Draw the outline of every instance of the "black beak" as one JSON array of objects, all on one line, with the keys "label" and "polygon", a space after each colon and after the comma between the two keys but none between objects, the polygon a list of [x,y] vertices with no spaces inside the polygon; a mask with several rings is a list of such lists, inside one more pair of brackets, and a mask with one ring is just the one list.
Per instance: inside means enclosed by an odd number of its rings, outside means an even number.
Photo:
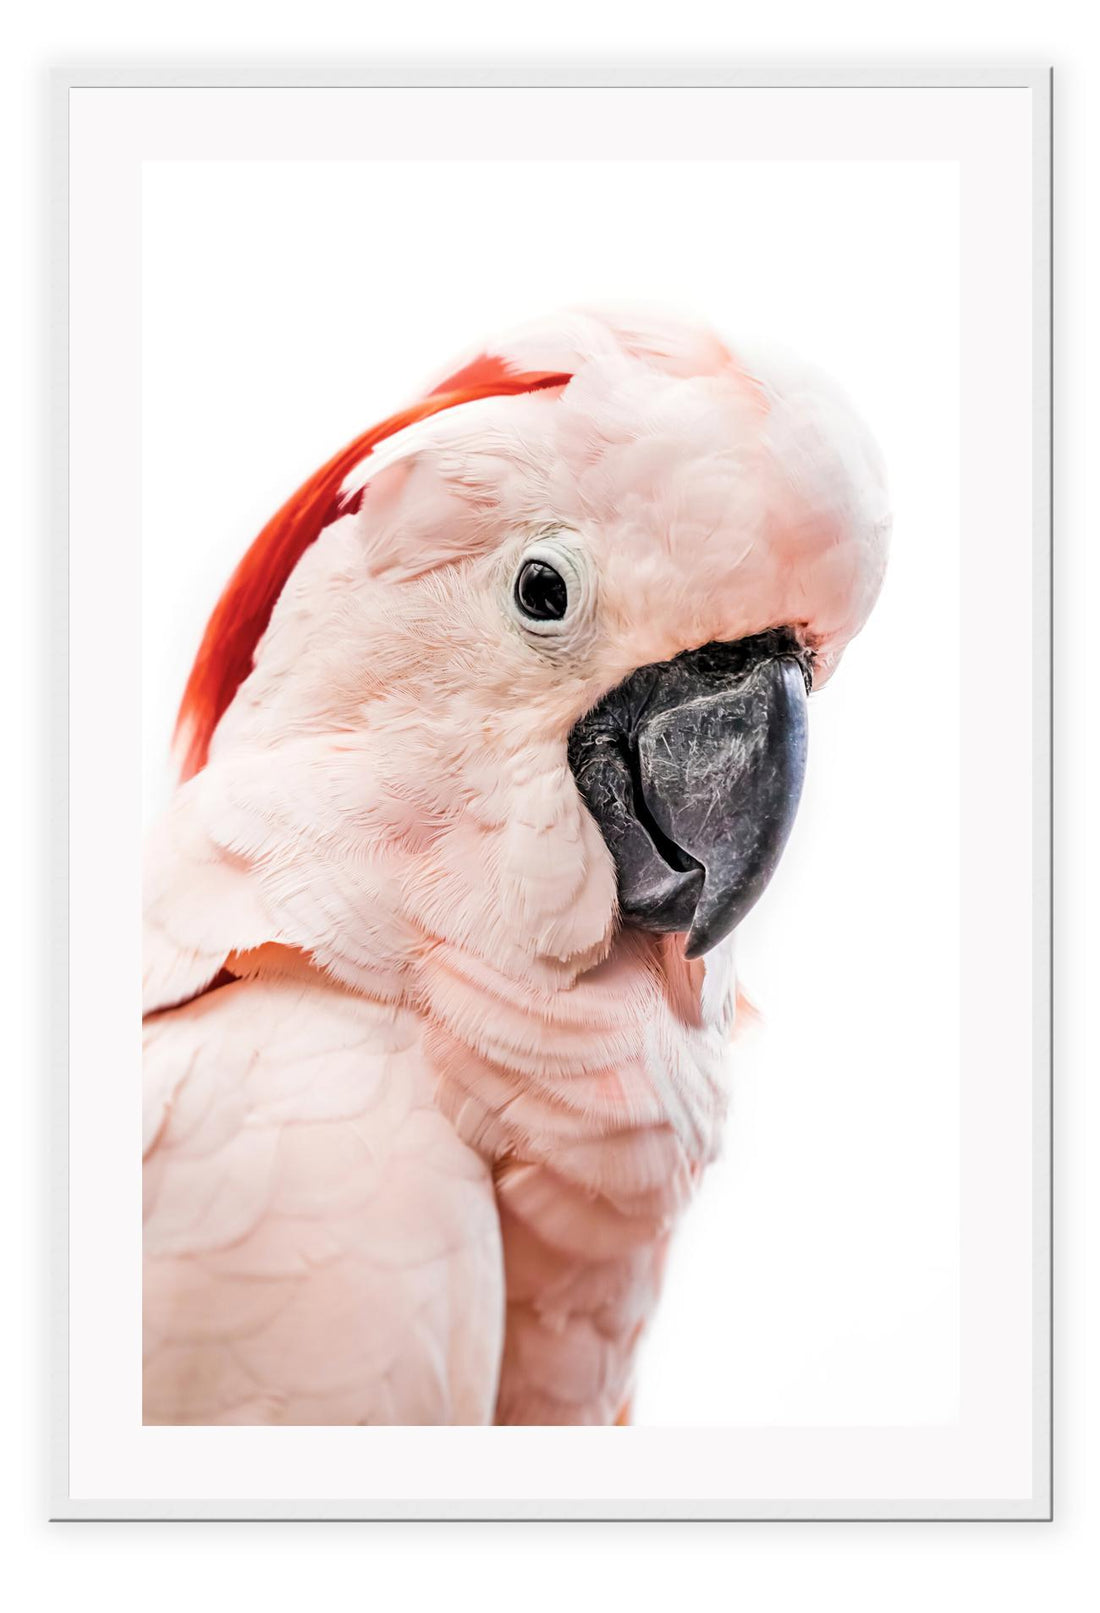
[{"label": "black beak", "polygon": [[618,873],[620,912],[625,925],[657,932],[687,932],[685,955],[697,958],[726,936],[753,907],[773,874],[793,823],[803,783],[807,749],[808,659],[790,631],[777,629],[732,643],[712,643],[667,662],[640,668],[602,699],[575,727],[569,739],[569,762],[578,786],[615,860]]}]

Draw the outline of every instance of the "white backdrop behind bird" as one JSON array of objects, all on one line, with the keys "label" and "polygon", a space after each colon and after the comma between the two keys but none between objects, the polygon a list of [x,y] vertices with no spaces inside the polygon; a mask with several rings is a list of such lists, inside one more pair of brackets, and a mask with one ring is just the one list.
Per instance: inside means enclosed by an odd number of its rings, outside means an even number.
[{"label": "white backdrop behind bird", "polygon": [[206,618],[233,565],[282,500],[339,446],[408,400],[485,335],[572,304],[645,303],[703,318],[743,349],[780,344],[822,365],[847,390],[884,450],[895,514],[891,560],[881,600],[828,686],[811,700],[810,763],[800,814],[776,878],[738,933],[739,976],[764,1023],[731,1057],[732,1103],[724,1153],[675,1238],[663,1303],[642,1354],[633,1420],[666,1425],[890,1426],[950,1423],[958,1405],[959,830],[958,169],[949,162],[646,162],[161,162],[145,164],[143,184],[143,772],[147,818],[166,801],[174,778],[168,747],[177,703]]}]

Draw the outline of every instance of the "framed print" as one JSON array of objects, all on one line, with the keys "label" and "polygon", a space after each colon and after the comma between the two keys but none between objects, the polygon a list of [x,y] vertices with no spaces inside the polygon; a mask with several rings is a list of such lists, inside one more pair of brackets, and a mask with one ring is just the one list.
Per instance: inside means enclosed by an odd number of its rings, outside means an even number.
[{"label": "framed print", "polygon": [[349,69],[282,79],[226,69],[183,80],[162,69],[60,73],[55,88],[59,490],[69,571],[69,1067],[56,1071],[56,1190],[68,1241],[56,1282],[54,1513],[58,1518],[1043,1519],[1050,1516],[1050,72],[702,67],[660,79],[591,64],[572,72]]}]

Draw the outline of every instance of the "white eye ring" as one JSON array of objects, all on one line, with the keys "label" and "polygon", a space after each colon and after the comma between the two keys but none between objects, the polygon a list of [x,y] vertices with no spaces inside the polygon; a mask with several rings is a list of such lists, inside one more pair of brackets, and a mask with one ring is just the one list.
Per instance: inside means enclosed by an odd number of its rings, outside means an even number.
[{"label": "white eye ring", "polygon": [[[524,550],[512,572],[509,594],[512,617],[525,634],[542,639],[555,639],[572,634],[588,614],[592,593],[588,567],[578,549],[558,536],[544,536]],[[561,578],[567,592],[567,601],[564,613],[559,617],[540,617],[529,615],[522,607],[519,597],[520,582],[525,569],[534,562],[550,568]]]}]

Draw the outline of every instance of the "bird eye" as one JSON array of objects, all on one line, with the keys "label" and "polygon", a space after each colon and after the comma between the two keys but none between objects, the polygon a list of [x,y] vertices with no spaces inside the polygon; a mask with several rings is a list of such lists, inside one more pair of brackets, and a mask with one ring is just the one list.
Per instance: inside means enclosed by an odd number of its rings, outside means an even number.
[{"label": "bird eye", "polygon": [[521,567],[516,578],[514,592],[516,603],[523,614],[533,621],[558,621],[564,618],[569,604],[568,589],[564,578],[553,566],[540,559],[528,559]]}]

